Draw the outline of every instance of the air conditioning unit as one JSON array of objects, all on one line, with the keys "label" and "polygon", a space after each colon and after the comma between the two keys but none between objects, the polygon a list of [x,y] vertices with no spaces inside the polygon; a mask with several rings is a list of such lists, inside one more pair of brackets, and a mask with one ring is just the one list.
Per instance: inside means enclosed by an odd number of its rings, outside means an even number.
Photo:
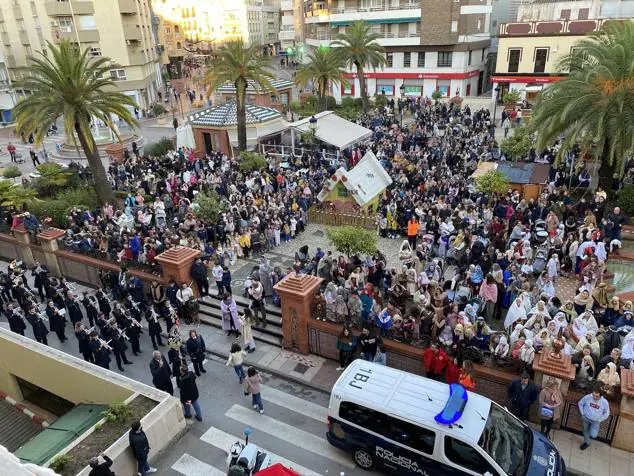
[{"label": "air conditioning unit", "polygon": [[50,22],[52,28],[53,27],[57,27],[59,26],[58,22],[53,20],[53,21]]}]

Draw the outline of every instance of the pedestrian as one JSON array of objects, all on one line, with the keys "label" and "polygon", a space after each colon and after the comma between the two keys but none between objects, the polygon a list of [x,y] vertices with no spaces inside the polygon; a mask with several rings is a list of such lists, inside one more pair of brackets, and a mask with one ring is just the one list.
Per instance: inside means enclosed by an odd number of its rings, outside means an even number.
[{"label": "pedestrian", "polygon": [[439,381],[443,381],[446,366],[448,365],[449,359],[448,355],[443,350],[439,348],[438,344],[432,343],[423,353],[423,361],[427,377]]},{"label": "pedestrian", "polygon": [[198,287],[199,291],[199,298],[203,298],[209,295],[209,282],[207,274],[207,268],[205,264],[199,256],[191,266],[191,275]]},{"label": "pedestrian", "polygon": [[251,303],[250,307],[253,312],[256,319],[257,327],[265,328],[267,324],[266,317],[264,288],[260,282],[258,277],[254,277],[251,286],[248,291],[251,299]]},{"label": "pedestrian", "polygon": [[473,364],[470,360],[465,360],[462,364],[458,383],[465,387],[468,391],[475,391],[476,387],[476,380],[475,380]]},{"label": "pedestrian", "polygon": [[238,314],[237,304],[229,292],[225,292],[225,293],[220,304],[220,308],[222,316],[222,329],[227,332],[227,337],[234,333],[236,337],[240,337],[240,322]]},{"label": "pedestrian", "polygon": [[511,127],[511,123],[508,117],[507,117],[503,120],[502,125],[502,126],[504,130],[504,137],[506,138]]},{"label": "pedestrian", "polygon": [[11,162],[17,162],[16,153],[16,147],[10,141],[7,147],[7,149],[11,158]]},{"label": "pedestrian", "polygon": [[262,414],[264,413],[264,409],[261,394],[261,376],[257,370],[253,367],[249,367],[247,371],[247,376],[244,382],[245,391],[245,395],[251,394],[252,398],[252,404],[254,409],[259,409],[259,413]]},{"label": "pedestrian", "polygon": [[514,379],[507,389],[511,412],[524,423],[527,420],[530,407],[538,398],[538,392],[536,386],[530,381],[530,377],[528,373],[523,373],[520,379]]},{"label": "pedestrian", "polygon": [[38,158],[34,148],[32,147],[29,148],[29,153],[34,167],[38,167],[36,166],[41,164],[40,163],[39,158]]},{"label": "pedestrian", "polygon": [[341,371],[353,360],[353,356],[357,346],[357,338],[352,333],[348,327],[344,327],[337,340],[337,348],[339,351],[339,367],[335,370]]},{"label": "pedestrian", "polygon": [[369,328],[366,325],[362,330],[359,342],[364,360],[368,361],[373,362],[377,352],[378,340],[374,333],[371,333]]},{"label": "pedestrian", "polygon": [[196,376],[193,372],[188,370],[187,367],[180,367],[180,397],[184,412],[184,416],[188,419],[191,418],[191,407],[194,408],[196,421],[202,421],[202,414],[200,406],[198,402],[199,394],[198,388],[196,382]]},{"label": "pedestrian", "polygon": [[224,294],[223,281],[223,268],[219,261],[216,261],[212,269],[212,275],[214,278],[218,291],[217,297],[221,300]]},{"label": "pedestrian", "polygon": [[186,342],[187,353],[188,353],[193,364],[196,375],[200,377],[200,373],[206,373],[206,371],[203,367],[203,363],[205,359],[206,346],[203,337],[194,330],[189,331],[189,336],[190,336]]},{"label": "pedestrian", "polygon": [[386,350],[384,345],[381,341],[378,345],[378,349],[374,359],[374,363],[385,366],[387,365],[386,358]]},{"label": "pedestrian", "polygon": [[156,472],[158,470],[150,466],[148,462],[148,458],[150,447],[147,437],[142,428],[141,423],[139,420],[133,422],[129,434],[129,443],[138,465],[138,474],[144,476],[147,474]]},{"label": "pedestrian", "polygon": [[540,393],[539,397],[540,411],[540,431],[544,436],[549,437],[554,421],[559,419],[561,414],[561,406],[563,403],[563,396],[556,379],[549,376],[545,386]]},{"label": "pedestrian", "polygon": [[[89,476],[116,476],[114,472],[110,469],[113,463],[113,461],[105,454],[101,453],[98,457],[94,457],[90,459],[89,465],[91,469]],[[100,456],[104,461],[102,464],[98,461]]]},{"label": "pedestrian", "polygon": [[153,383],[157,389],[164,391],[172,395],[174,391],[171,379],[171,370],[167,361],[160,351],[153,351],[153,358],[149,365],[153,379]]},{"label": "pedestrian", "polygon": [[583,397],[578,403],[579,410],[582,418],[584,442],[580,447],[581,451],[587,449],[590,443],[590,439],[596,439],[599,432],[601,423],[607,419],[610,415],[609,403],[602,395],[600,391],[596,389],[589,394]]},{"label": "pedestrian", "polygon": [[245,308],[242,315],[239,315],[240,327],[240,332],[241,332],[245,349],[250,353],[255,352],[256,346],[252,331],[252,327],[255,322],[252,312],[249,308]]},{"label": "pedestrian", "polygon": [[233,343],[231,347],[230,352],[228,359],[226,363],[227,366],[232,365],[236,374],[239,378],[239,383],[242,384],[245,377],[245,373],[243,367],[244,357],[248,354],[237,343]]}]

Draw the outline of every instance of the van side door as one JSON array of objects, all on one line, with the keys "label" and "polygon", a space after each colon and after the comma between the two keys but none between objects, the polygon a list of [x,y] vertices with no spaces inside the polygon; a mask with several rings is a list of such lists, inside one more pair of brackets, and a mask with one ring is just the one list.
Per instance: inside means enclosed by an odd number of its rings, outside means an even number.
[{"label": "van side door", "polygon": [[499,472],[475,447],[470,444],[450,436],[444,436],[439,454],[439,463],[448,470],[446,474],[456,474],[480,476],[488,472],[493,476],[507,476]]}]

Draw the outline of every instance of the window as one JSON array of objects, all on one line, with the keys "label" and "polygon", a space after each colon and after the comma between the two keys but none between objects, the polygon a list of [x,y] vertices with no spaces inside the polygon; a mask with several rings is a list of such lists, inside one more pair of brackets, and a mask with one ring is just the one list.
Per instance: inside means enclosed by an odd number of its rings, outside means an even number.
[{"label": "window", "polygon": [[26,30],[25,25],[25,23],[23,19],[20,19],[18,23],[18,27],[19,31],[24,31]]},{"label": "window", "polygon": [[171,28],[169,27],[165,27],[165,34],[170,35],[171,35]]},{"label": "window", "polygon": [[451,24],[451,32],[457,32],[458,30],[458,21],[452,21]]},{"label": "window", "polygon": [[585,20],[589,18],[589,8],[580,8],[578,14],[578,19],[581,20]]},{"label": "window", "polygon": [[483,62],[485,58],[485,56],[486,48],[482,48],[481,57],[481,61]]},{"label": "window", "polygon": [[398,419],[377,411],[369,409],[353,403],[344,401],[340,404],[339,416],[343,419],[358,426],[426,454],[432,454],[434,449],[435,439],[435,432]]},{"label": "window", "polygon": [[418,55],[417,66],[420,67],[424,67],[425,65],[425,52],[419,52]]},{"label": "window", "polygon": [[404,53],[403,66],[406,67],[411,67],[411,52],[406,52]]},{"label": "window", "polygon": [[182,45],[181,42],[177,42],[176,44],[176,48],[179,49],[181,49]]},{"label": "window", "polygon": [[469,66],[472,65],[472,50],[469,50],[468,53],[468,64]]},{"label": "window", "polygon": [[79,16],[79,22],[81,31],[82,30],[96,30],[96,21],[94,16],[90,15],[81,15],[83,16]]},{"label": "window", "polygon": [[560,19],[566,20],[570,19],[571,14],[571,10],[569,9],[562,9],[560,13]]},{"label": "window", "polygon": [[177,35],[178,34],[180,33],[179,28],[179,26],[178,25],[174,25],[174,31]]},{"label": "window", "polygon": [[119,69],[115,70],[110,70],[110,75],[112,79],[117,80],[126,80],[126,74],[124,69]]},{"label": "window", "polygon": [[535,48],[534,59],[534,73],[544,73],[546,68],[546,64],[548,57],[549,48]]},{"label": "window", "polygon": [[452,52],[450,51],[448,52],[438,52],[437,67],[451,67],[452,65]]},{"label": "window", "polygon": [[90,56],[102,56],[102,53],[100,47],[91,47],[89,52]]},{"label": "window", "polygon": [[508,59],[509,63],[508,68],[508,72],[518,72],[519,68],[519,64],[521,60],[521,55],[522,49],[508,49]]},{"label": "window", "polygon": [[479,474],[484,474],[487,470],[493,474],[497,474],[497,472],[491,468],[491,465],[485,460],[483,456],[479,453],[470,445],[446,435],[444,441],[445,445],[444,452],[449,461],[461,467],[475,472]]},{"label": "window", "polygon": [[64,29],[70,29],[71,32],[74,26],[73,22],[73,18],[69,16],[70,17],[58,17],[58,23],[60,28]]},{"label": "window", "polygon": [[393,53],[386,53],[387,68],[388,67],[393,67]]}]

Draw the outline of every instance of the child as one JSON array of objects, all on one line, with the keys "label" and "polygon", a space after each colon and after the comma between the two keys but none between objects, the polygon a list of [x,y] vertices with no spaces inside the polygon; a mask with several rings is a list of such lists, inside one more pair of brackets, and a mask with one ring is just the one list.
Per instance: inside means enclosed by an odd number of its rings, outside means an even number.
[{"label": "child", "polygon": [[386,366],[386,350],[384,345],[381,341],[378,345],[378,349],[374,359],[374,363],[375,363]]},{"label": "child", "polygon": [[250,353],[254,352],[256,347],[252,332],[252,327],[255,322],[251,309],[244,307],[243,314],[239,316],[241,327],[241,331],[245,347],[248,351]]},{"label": "child", "polygon": [[252,404],[254,409],[259,409],[259,413],[262,414],[264,413],[263,405],[261,395],[261,390],[260,385],[262,380],[260,375],[257,370],[253,367],[249,367],[247,371],[247,376],[245,382],[245,395],[251,393],[252,397]]},{"label": "child", "polygon": [[230,354],[226,363],[227,367],[231,364],[233,365],[235,373],[239,378],[239,383],[242,384],[245,378],[245,374],[243,368],[244,356],[248,354],[241,349],[240,345],[236,343],[233,343],[230,352]]}]

